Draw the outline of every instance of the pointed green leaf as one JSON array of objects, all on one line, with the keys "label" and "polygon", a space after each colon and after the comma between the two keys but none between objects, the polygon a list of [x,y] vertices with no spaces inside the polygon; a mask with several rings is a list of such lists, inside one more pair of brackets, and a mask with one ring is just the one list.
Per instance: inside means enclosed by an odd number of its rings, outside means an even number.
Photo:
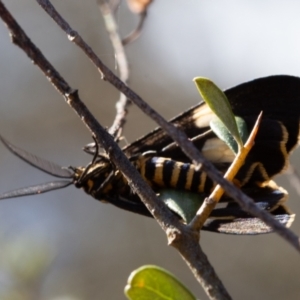
[{"label": "pointed green leaf", "polygon": [[185,191],[176,190],[172,189],[161,189],[159,197],[168,207],[168,208],[180,216],[185,223],[189,223],[193,218],[196,214],[197,210],[199,209],[205,198],[205,194],[198,194]]},{"label": "pointed green leaf", "polygon": [[129,300],[134,300],[197,300],[184,285],[176,278],[170,273],[162,268],[152,265],[148,265],[139,268],[131,273],[130,277],[128,278],[128,282],[125,288],[125,294]]},{"label": "pointed green leaf", "polygon": [[[214,133],[230,147],[232,151],[236,154],[238,153],[238,146],[235,140],[232,135],[222,121],[218,118],[215,118],[210,121],[210,126]],[[239,117],[235,117],[236,122],[239,133],[241,137],[242,142],[245,144],[249,136],[249,134],[246,123],[243,119]]]},{"label": "pointed green leaf", "polygon": [[243,145],[241,138],[239,134],[232,110],[228,100],[225,94],[210,80],[202,77],[198,77],[193,79],[203,99],[220,120],[221,120],[235,139],[240,147],[244,146]]}]

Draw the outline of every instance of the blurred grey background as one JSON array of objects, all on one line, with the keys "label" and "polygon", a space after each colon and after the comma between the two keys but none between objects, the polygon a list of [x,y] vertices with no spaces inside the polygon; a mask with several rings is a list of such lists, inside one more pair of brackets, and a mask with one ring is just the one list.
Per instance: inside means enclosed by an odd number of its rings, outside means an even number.
[{"label": "blurred grey background", "polygon": [[[155,221],[120,210],[110,205],[101,204],[80,190],[70,187],[66,189],[38,196],[2,201],[0,205],[0,299],[124,299],[123,290],[130,272],[143,264],[157,264],[174,273],[199,299],[207,298],[176,251],[167,246],[164,234]],[[131,69],[130,86],[164,116],[169,118],[197,103],[199,97],[192,81],[195,76],[209,77],[221,87],[226,88],[255,78],[273,74],[300,75],[300,2],[272,0],[260,1],[202,1],[154,1],[149,11],[147,22],[140,39],[126,49]],[[0,132],[13,143],[38,155],[65,166],[85,165],[92,158],[81,151],[82,146],[91,141],[89,132],[43,75],[18,48],[11,44],[6,27],[0,24]],[[250,237],[228,236],[202,232],[201,243],[213,265],[234,299],[300,299],[300,265],[299,254],[275,234]],[[72,86],[79,89],[80,96],[101,123],[106,126],[111,125],[115,112],[114,106],[119,92],[101,80],[97,71],[77,47],[71,43],[58,27],[34,1],[8,0],[4,2],[31,38]],[[74,29],[78,31],[106,64],[116,72],[114,54],[95,1],[64,0],[52,2]],[[0,146],[0,192],[51,180],[48,176],[30,167]],[[124,134],[129,142],[148,132],[156,125],[132,106]],[[126,35],[137,23],[137,17],[132,15],[124,4],[118,9],[117,16],[121,34]],[[300,213],[299,198],[284,175],[276,181],[290,191],[289,205],[296,214]],[[299,169],[299,150],[292,155],[292,163]],[[299,235],[299,216],[291,228]]]}]

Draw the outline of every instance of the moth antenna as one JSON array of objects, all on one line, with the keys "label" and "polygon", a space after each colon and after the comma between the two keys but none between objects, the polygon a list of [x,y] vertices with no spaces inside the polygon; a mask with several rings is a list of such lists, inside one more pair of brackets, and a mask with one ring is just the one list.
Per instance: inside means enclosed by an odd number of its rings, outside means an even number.
[{"label": "moth antenna", "polygon": [[1,136],[0,135],[0,139],[7,149],[21,159],[32,166],[46,173],[59,178],[71,178],[73,177],[73,173],[68,169],[60,166],[52,162],[50,162],[37,156],[26,151],[13,145]]},{"label": "moth antenna", "polygon": [[65,180],[63,181],[57,181],[49,182],[33,186],[30,186],[21,188],[1,194],[0,196],[0,200],[25,196],[34,195],[43,193],[55,190],[64,188],[72,184],[74,182]]}]

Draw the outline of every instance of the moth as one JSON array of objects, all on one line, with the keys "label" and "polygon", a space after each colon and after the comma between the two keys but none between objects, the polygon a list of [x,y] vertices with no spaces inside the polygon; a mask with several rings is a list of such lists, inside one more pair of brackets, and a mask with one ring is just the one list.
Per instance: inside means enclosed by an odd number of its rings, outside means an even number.
[{"label": "moth", "polygon": [[[278,221],[289,227],[295,217],[285,204],[288,194],[282,187],[278,187],[272,179],[275,175],[280,173],[287,167],[289,156],[298,143],[300,114],[300,78],[284,75],[277,75],[258,79],[238,85],[225,91],[235,116],[241,117],[245,122],[250,132],[260,112],[263,111],[263,116],[254,145],[235,179],[235,183],[248,195],[253,199],[258,207],[271,213]],[[92,153],[94,157],[91,163],[84,167],[74,167],[64,168],[33,155],[13,145],[1,136],[2,143],[14,154],[37,169],[62,179],[15,190],[0,195],[0,199],[4,199],[42,193],[66,187],[73,184],[98,200],[110,203],[120,208],[142,215],[151,217],[152,216],[136,194],[132,192],[126,180],[105,154],[98,153],[98,148],[90,145],[85,148],[85,152]],[[215,184],[201,169],[197,170],[182,151],[162,129],[158,128],[122,149],[125,154],[158,195],[166,189],[191,192],[204,198],[208,196]],[[208,159],[223,173],[227,170],[234,158],[234,154],[224,142],[218,138],[209,126],[214,114],[205,103],[200,103],[171,120],[173,124],[183,130],[207,159]],[[224,195],[219,206],[212,213],[202,229],[221,233],[240,234],[254,234],[267,233],[272,230],[260,220],[243,211],[230,197]]]}]

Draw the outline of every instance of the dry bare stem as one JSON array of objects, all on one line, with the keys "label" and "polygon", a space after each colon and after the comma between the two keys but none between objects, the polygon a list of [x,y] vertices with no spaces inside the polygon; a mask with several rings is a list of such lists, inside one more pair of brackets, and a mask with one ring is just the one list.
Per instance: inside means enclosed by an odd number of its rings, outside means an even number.
[{"label": "dry bare stem", "polygon": [[[108,1],[104,0],[98,0],[98,5],[104,20],[105,25],[111,41],[113,48],[115,52],[115,57],[117,64],[121,80],[126,84],[128,83],[129,75],[129,68],[127,59],[122,41],[119,34],[118,29],[117,23],[115,19],[113,11],[109,5]],[[122,133],[122,129],[126,121],[127,109],[128,105],[130,104],[130,100],[122,93],[120,93],[120,97],[116,105],[116,116],[112,126],[109,129],[109,133],[115,137],[117,141]]]}]

